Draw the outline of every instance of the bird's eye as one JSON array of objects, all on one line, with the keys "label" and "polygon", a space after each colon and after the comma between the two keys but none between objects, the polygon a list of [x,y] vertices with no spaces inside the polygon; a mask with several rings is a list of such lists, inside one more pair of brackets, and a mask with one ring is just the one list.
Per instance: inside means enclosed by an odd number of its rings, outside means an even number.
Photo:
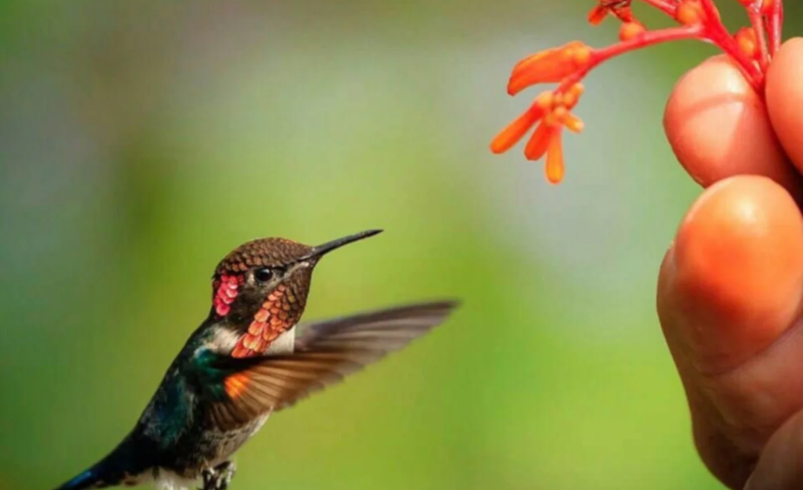
[{"label": "bird's eye", "polygon": [[274,271],[271,269],[266,267],[266,268],[257,269],[254,274],[256,280],[263,283],[268,282],[274,277]]}]

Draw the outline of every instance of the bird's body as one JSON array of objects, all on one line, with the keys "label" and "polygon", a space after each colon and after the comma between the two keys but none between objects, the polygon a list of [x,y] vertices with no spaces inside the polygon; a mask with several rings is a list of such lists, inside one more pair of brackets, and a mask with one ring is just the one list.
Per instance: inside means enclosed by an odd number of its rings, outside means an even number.
[{"label": "bird's body", "polygon": [[62,485],[58,490],[74,490],[151,484],[163,489],[202,488],[206,490],[226,490],[235,471],[231,456],[258,432],[273,412],[290,406],[311,393],[341,380],[344,376],[400,348],[445,320],[456,304],[449,302],[436,302],[384,310],[298,326],[310,285],[312,269],[322,255],[339,246],[378,233],[366,232],[313,248],[283,239],[260,239],[243,245],[227,256],[215,270],[213,290],[213,305],[207,319],[193,333],[165,373],[164,378],[132,431],[110,454],[88,470]]}]

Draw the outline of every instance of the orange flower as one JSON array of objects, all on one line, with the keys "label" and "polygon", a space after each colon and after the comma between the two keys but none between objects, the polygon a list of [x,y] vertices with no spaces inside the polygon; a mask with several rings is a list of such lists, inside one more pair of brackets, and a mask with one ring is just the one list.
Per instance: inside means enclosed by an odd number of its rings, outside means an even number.
[{"label": "orange flower", "polygon": [[525,58],[515,65],[508,84],[508,94],[513,95],[530,86],[540,83],[558,82],[570,75],[584,68],[591,62],[593,52],[587,45],[577,40],[560,47],[545,50]]},{"label": "orange flower", "polygon": [[563,127],[578,133],[583,129],[583,122],[570,112],[577,102],[582,91],[580,83],[591,70],[614,57],[653,45],[685,39],[696,39],[718,46],[739,67],[745,78],[758,93],[763,93],[766,75],[772,59],[779,50],[782,37],[783,0],[738,0],[747,10],[751,25],[731,36],[722,21],[714,0],[641,0],[642,3],[659,11],[675,23],[677,27],[649,30],[634,17],[631,7],[633,0],[597,0],[587,19],[593,24],[600,24],[609,14],[620,20],[619,42],[603,48],[592,48],[580,41],[573,41],[560,47],[544,50],[519,61],[512,71],[507,87],[509,95],[514,95],[533,85],[543,83],[559,83],[556,89],[539,95],[529,109],[498,134],[491,144],[491,150],[495,153],[506,152],[535,127],[523,151],[528,160],[537,160],[546,155],[546,172],[549,182],[558,183],[564,175],[561,141]]},{"label": "orange flower", "polygon": [[588,14],[588,22],[594,25],[598,25],[606,18],[609,13],[609,9],[602,5],[598,5]]},{"label": "orange flower", "polygon": [[563,127],[578,133],[583,129],[583,122],[569,111],[577,104],[584,87],[578,83],[565,90],[548,91],[541,94],[536,98],[531,107],[498,134],[491,144],[492,153],[501,153],[507,151],[525,136],[534,126],[538,125],[525,146],[524,153],[528,160],[540,160],[546,153],[546,178],[553,184],[559,183],[564,175],[563,153],[561,143],[561,138]]},{"label": "orange flower", "polygon": [[697,0],[683,0],[678,6],[676,10],[675,17],[678,22],[685,25],[691,25],[702,22],[705,17],[705,13],[701,3]]},{"label": "orange flower", "polygon": [[498,134],[491,144],[491,152],[498,154],[504,153],[514,146],[539,121],[546,115],[548,106],[551,105],[551,92],[544,92],[538,96],[527,110]]},{"label": "orange flower", "polygon": [[637,22],[627,22],[622,24],[620,30],[619,37],[621,41],[626,41],[631,40],[642,34],[646,32],[645,27],[641,24]]},{"label": "orange flower", "polygon": [[598,25],[606,18],[608,14],[612,14],[620,20],[625,23],[636,21],[632,13],[631,6],[632,0],[598,0],[598,5],[594,7],[588,16],[588,21],[593,25]]},{"label": "orange flower", "polygon": [[549,183],[556,184],[560,183],[563,178],[565,171],[561,141],[561,132],[557,131],[554,137],[551,138],[549,146],[547,150],[547,157],[545,173]]},{"label": "orange flower", "polygon": [[754,28],[750,27],[743,27],[733,36],[740,50],[752,59],[757,59],[759,55],[757,36]]}]

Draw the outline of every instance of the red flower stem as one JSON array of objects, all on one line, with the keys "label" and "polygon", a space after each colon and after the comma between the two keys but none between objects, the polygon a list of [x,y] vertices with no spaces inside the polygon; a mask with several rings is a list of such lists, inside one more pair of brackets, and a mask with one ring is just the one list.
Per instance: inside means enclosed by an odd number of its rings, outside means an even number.
[{"label": "red flower stem", "polygon": [[783,11],[783,3],[779,0],[775,0],[771,8],[768,18],[768,39],[770,56],[774,57],[780,47],[782,39]]},{"label": "red flower stem", "polygon": [[674,18],[676,12],[677,4],[666,0],[640,0],[644,3],[651,6],[656,8],[662,11],[666,14]]},{"label": "red flower stem", "polygon": [[763,72],[766,72],[770,62],[770,55],[768,49],[764,20],[764,16],[758,10],[761,6],[750,6],[748,9],[748,15],[753,28],[754,29],[759,49],[759,64]]},{"label": "red flower stem", "polygon": [[756,65],[753,60],[746,55],[739,47],[731,34],[730,34],[722,23],[717,9],[712,0],[701,0],[701,4],[705,15],[705,20],[703,21],[704,31],[703,37],[720,47],[724,52],[734,60],[756,92],[763,95],[763,89],[764,77],[763,73]]},{"label": "red flower stem", "polygon": [[594,51],[590,61],[580,70],[565,78],[555,91],[557,93],[564,92],[584,78],[593,68],[610,59],[630,51],[662,43],[686,39],[701,39],[705,33],[705,27],[701,24],[694,25],[648,31],[630,40],[621,42],[608,47]]},{"label": "red flower stem", "polygon": [[720,15],[718,10],[712,0],[700,0],[700,3],[705,14],[707,20],[712,23],[717,23],[721,25]]}]

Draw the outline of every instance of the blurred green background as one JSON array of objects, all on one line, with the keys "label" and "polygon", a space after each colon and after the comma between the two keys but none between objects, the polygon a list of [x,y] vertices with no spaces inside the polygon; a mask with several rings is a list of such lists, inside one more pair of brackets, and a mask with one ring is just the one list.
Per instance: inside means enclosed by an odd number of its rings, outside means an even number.
[{"label": "blurred green background", "polygon": [[[0,368],[0,489],[51,489],[109,451],[134,424],[172,358],[209,309],[212,267],[233,247],[257,236],[281,236],[312,244],[377,226],[387,233],[329,256],[316,270],[306,320],[434,297],[461,297],[465,305],[449,323],[409,349],[292,410],[278,414],[239,454],[235,489],[531,490],[721,488],[700,464],[692,445],[684,396],[659,328],[653,302],[658,265],[684,212],[699,191],[676,164],[661,131],[664,98],[683,71],[716,51],[692,42],[657,47],[614,61],[590,75],[578,113],[588,124],[582,137],[566,137],[567,176],[561,187],[548,186],[540,163],[527,163],[518,149],[498,158],[487,151],[491,137],[529,104],[530,93],[510,99],[504,89],[512,64],[531,52],[579,38],[597,46],[617,39],[614,21],[595,29],[583,22],[592,0],[345,1],[225,2],[91,1],[7,1],[0,3],[0,262],[2,266]],[[787,32],[800,31],[800,6],[787,4]],[[725,12],[738,22],[736,1]]]}]

